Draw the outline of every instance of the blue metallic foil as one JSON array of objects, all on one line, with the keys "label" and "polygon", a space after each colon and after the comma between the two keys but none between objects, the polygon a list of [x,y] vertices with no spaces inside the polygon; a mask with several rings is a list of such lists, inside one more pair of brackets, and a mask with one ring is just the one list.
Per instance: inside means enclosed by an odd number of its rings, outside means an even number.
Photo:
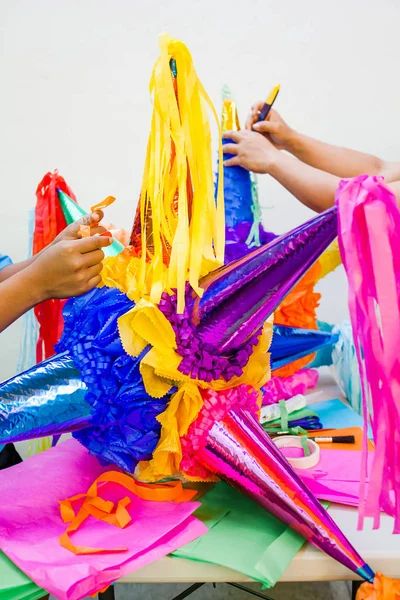
[{"label": "blue metallic foil", "polygon": [[0,443],[13,442],[69,432],[86,426],[90,423],[92,411],[89,405],[85,400],[86,388],[70,356],[66,353],[51,358],[0,384]]},{"label": "blue metallic foil", "polygon": [[273,330],[273,336],[270,349],[271,357],[271,369],[274,370],[282,367],[298,359],[313,353],[323,348],[332,347],[338,340],[338,334],[325,331],[313,330],[286,326],[275,324]]}]

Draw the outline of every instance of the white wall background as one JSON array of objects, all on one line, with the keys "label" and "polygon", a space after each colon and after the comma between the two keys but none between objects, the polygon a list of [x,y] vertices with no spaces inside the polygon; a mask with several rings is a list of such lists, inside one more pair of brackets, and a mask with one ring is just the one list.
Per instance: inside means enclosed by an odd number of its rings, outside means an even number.
[{"label": "white wall background", "polygon": [[[277,108],[292,126],[321,139],[375,153],[389,159],[400,158],[399,113],[400,79],[398,71],[400,4],[397,0],[337,0],[333,2],[310,0],[0,0],[0,213],[1,235],[0,252],[7,253],[16,261],[23,259],[27,251],[27,210],[33,206],[35,188],[46,171],[57,168],[77,194],[81,204],[87,207],[112,193],[119,201],[108,213],[114,222],[129,229],[133,217],[141,181],[151,110],[147,84],[158,52],[157,36],[165,30],[189,45],[198,73],[219,111],[221,85],[229,84],[238,102],[243,120],[252,101],[264,97],[276,82],[282,83]],[[280,233],[305,220],[310,213],[267,176],[260,180],[261,203],[274,208],[264,211],[265,226]],[[337,322],[346,316],[346,286],[343,272],[337,272],[321,285],[324,296],[319,316]],[[0,379],[14,374],[22,325],[16,324],[0,337]]]}]

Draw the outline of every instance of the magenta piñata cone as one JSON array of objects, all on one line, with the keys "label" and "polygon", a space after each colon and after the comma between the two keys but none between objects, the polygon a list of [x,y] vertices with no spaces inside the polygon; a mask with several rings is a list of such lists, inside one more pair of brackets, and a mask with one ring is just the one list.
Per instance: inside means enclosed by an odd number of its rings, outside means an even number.
[{"label": "magenta pi\u00f1ata cone", "polygon": [[323,507],[308,489],[258,423],[255,412],[257,408],[253,391],[245,386],[241,386],[219,393],[211,391],[206,392],[204,406],[198,418],[192,425],[182,443],[184,453],[182,465],[191,476],[203,477],[212,473],[247,495],[318,548],[367,580],[373,580],[374,573],[352,546]]}]

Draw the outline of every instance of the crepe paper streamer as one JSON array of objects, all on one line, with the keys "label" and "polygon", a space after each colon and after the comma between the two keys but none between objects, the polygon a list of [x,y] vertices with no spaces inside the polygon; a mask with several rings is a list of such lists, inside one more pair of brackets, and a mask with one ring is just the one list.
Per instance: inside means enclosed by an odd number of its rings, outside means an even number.
[{"label": "crepe paper streamer", "polygon": [[336,207],[321,214],[267,245],[257,249],[246,256],[212,273],[200,281],[204,291],[202,298],[195,300],[192,312],[192,319],[197,328],[197,335],[221,354],[228,355],[238,349],[258,331],[262,324],[272,313],[318,258],[323,251],[336,236],[337,224]]},{"label": "crepe paper streamer", "polygon": [[367,582],[363,583],[357,592],[356,596],[356,600],[400,600],[400,582],[397,580],[391,579],[377,572],[373,583],[369,583]]},{"label": "crepe paper streamer", "polygon": [[116,198],[112,196],[108,196],[103,200],[90,207],[90,212],[93,213],[97,211],[102,211],[103,209],[108,207],[115,202]]},{"label": "crepe paper streamer", "polygon": [[193,542],[182,547],[173,553],[174,557],[220,565],[241,573],[268,588],[273,587],[281,577],[303,544],[304,539],[249,498],[222,481],[201,497],[201,507],[193,514],[208,527],[209,531],[203,536]]},{"label": "crepe paper streamer", "polygon": [[[149,258],[154,254],[154,244],[152,228],[152,210],[151,205],[147,203],[146,209],[145,213],[141,214],[141,203],[139,198],[135,218],[130,237],[130,244],[131,250],[140,257],[142,249],[142,223],[146,223],[146,247]],[[178,109],[179,111],[179,102],[177,84],[177,71],[175,59],[171,58],[169,62],[173,88]],[[170,199],[170,211],[176,219],[178,212],[178,203],[179,193],[177,189]],[[163,261],[165,265],[169,264],[171,251],[171,247],[167,240],[163,240]],[[188,197],[188,212],[190,215],[191,209],[191,182],[189,174],[187,172],[186,185]],[[171,150],[169,162],[169,168],[172,170],[176,155],[175,144],[173,139],[171,139]]]},{"label": "crepe paper streamer", "polygon": [[[87,211],[83,209],[76,203],[64,192],[60,189],[57,189],[59,202],[66,220],[68,224],[74,223],[83,217],[87,215]],[[105,257],[116,256],[126,249],[117,239],[114,239],[110,246],[102,248]],[[95,212],[97,210],[101,210],[114,202],[115,198],[110,196],[104,200],[95,205],[91,208],[91,212]]]},{"label": "crepe paper streamer", "polygon": [[[163,557],[207,532],[206,526],[190,515],[201,505],[191,502],[158,502],[143,500],[128,490],[122,494],[129,497],[131,502],[127,507],[133,523],[123,529],[90,517],[74,535],[74,544],[95,547],[128,547],[128,551],[121,554],[108,553],[79,556],[65,550],[59,543],[58,538],[66,531],[60,515],[58,499],[69,498],[82,490],[86,491],[96,478],[106,471],[94,457],[90,457],[86,450],[74,440],[67,440],[49,451],[24,461],[17,470],[11,469],[0,473],[2,500],[0,507],[0,547],[12,561],[39,585],[60,600],[79,600],[96,593],[131,572]],[[120,487],[106,484],[99,488],[104,499],[116,503],[121,498]],[[29,487],[30,495],[20,496],[21,480]]]},{"label": "crepe paper streamer", "polygon": [[319,260],[321,268],[321,272],[319,276],[318,281],[326,276],[330,273],[336,270],[337,267],[342,264],[342,261],[339,248],[338,240],[334,240],[330,246],[324,252]]},{"label": "crepe paper streamer", "polygon": [[[60,544],[67,550],[77,555],[84,555],[100,553],[109,553],[126,552],[129,548],[92,548],[85,546],[77,546],[71,543],[70,534],[78,530],[89,516],[118,527],[124,528],[131,523],[132,518],[126,508],[132,503],[128,496],[119,500],[116,506],[113,502],[102,499],[98,494],[98,485],[106,483],[117,484],[144,500],[161,502],[172,501],[179,502],[190,501],[197,494],[197,490],[184,490],[180,481],[161,484],[148,485],[136,482],[130,477],[119,472],[111,471],[99,476],[91,486],[86,494],[78,494],[66,500],[60,501],[60,511],[64,523],[69,523],[66,531],[60,538]],[[84,499],[77,514],[72,506],[74,502]]]},{"label": "crepe paper streamer", "polygon": [[362,415],[362,392],[360,374],[351,324],[348,320],[339,325],[334,328],[339,335],[339,339],[332,351],[332,359],[334,367],[335,376],[344,396],[345,396],[351,406],[358,414]]},{"label": "crepe paper streamer", "polygon": [[262,404],[265,406],[276,403],[282,399],[286,400],[298,394],[304,394],[308,389],[312,389],[317,385],[319,376],[317,369],[304,369],[299,371],[295,374],[287,378],[274,376],[263,386],[263,397]]},{"label": "crepe paper streamer", "polygon": [[337,333],[332,333],[316,330],[312,330],[282,325],[280,325],[275,321],[274,326],[272,343],[270,348],[271,356],[271,369],[274,371],[298,359],[317,351],[322,348],[331,347],[337,342],[339,337]]},{"label": "crepe paper streamer", "polygon": [[[36,191],[35,224],[32,248],[33,255],[37,254],[53,242],[56,237],[66,228],[67,223],[57,198],[57,188],[69,195],[72,205],[76,200],[74,194],[56,169],[53,173],[48,172],[39,184]],[[61,335],[63,324],[62,311],[65,301],[60,299],[50,299],[36,306],[33,310],[39,325],[39,330],[36,348],[36,363],[54,355],[54,346]]]},{"label": "crepe paper streamer", "polygon": [[0,438],[1,442],[7,443],[33,439],[70,432],[77,428],[87,427],[91,420],[92,411],[85,399],[86,387],[82,381],[79,372],[68,355],[58,355],[33,367],[25,372],[10,379],[0,384]]},{"label": "crepe paper streamer", "polygon": [[76,197],[56,169],[54,173],[48,172],[39,184],[36,191],[35,226],[35,230],[33,242],[33,254],[36,254],[49,245],[66,226],[67,224],[65,216],[57,199],[57,191],[59,190],[69,196],[71,203],[76,204]]},{"label": "crepe paper streamer", "polygon": [[[336,197],[339,213],[339,244],[349,283],[349,307],[361,379],[364,421],[364,457],[361,479],[359,524],[362,528],[364,516],[373,516],[375,529],[380,526],[380,508],[394,518],[394,532],[400,533],[400,405],[398,401],[400,390],[400,366],[398,350],[400,343],[400,300],[398,291],[400,287],[400,214],[395,194],[383,184],[383,178],[377,177],[361,176],[354,179],[340,182]],[[365,495],[367,447],[367,427],[368,419],[371,424],[375,446],[375,458],[370,476],[370,484]]]},{"label": "crepe paper streamer", "polygon": [[257,422],[256,411],[251,390],[243,388],[238,388],[235,395],[231,389],[228,395],[222,395],[208,390],[204,392],[204,405],[197,420],[193,423],[182,442],[185,453],[185,464],[189,468],[189,472],[207,470],[229,483],[234,487],[246,494],[317,547],[367,580],[372,580],[374,575],[331,518],[310,492]]},{"label": "crepe paper streamer", "polygon": [[[36,362],[36,347],[38,336],[38,323],[33,309],[23,315],[23,332],[19,349],[16,372],[22,372],[33,366]],[[35,209],[30,209],[28,212],[28,254],[27,258],[31,258],[33,251],[33,239],[35,223]]]},{"label": "crepe paper streamer", "polygon": [[0,571],[1,575],[0,582],[0,600],[38,600],[46,596],[47,592],[37,586],[21,571],[0,551]]},{"label": "crepe paper streamer", "polygon": [[[141,258],[138,291],[143,294],[145,287],[145,279],[148,274],[151,280],[150,300],[157,304],[163,290],[163,271],[165,247],[170,247],[168,278],[168,287],[178,289],[178,313],[183,312],[185,296],[185,284],[188,277],[192,290],[201,295],[199,280],[202,274],[223,263],[224,251],[224,204],[221,184],[215,203],[213,192],[213,180],[210,125],[207,110],[211,111],[218,126],[218,120],[215,110],[196,73],[190,53],[183,43],[165,34],[159,38],[160,56],[154,67],[150,83],[150,92],[153,96],[154,108],[140,198],[141,232]],[[175,60],[176,77],[171,77],[170,60]],[[171,203],[177,193],[177,211],[171,210]],[[153,236],[151,252],[147,244],[149,230]],[[219,159],[222,166],[222,147],[219,141]],[[145,221],[149,206],[152,222]]]}]

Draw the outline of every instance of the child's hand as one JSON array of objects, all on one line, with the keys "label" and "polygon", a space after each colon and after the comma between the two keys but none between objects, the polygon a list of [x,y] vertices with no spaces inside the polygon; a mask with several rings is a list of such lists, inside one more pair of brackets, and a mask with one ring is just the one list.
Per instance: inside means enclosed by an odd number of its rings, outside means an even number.
[{"label": "child's hand", "polygon": [[38,302],[51,298],[65,298],[80,295],[90,290],[99,284],[101,280],[100,273],[102,269],[101,262],[105,256],[101,249],[113,243],[111,237],[96,236],[70,241],[62,241],[50,246],[38,256],[34,263],[29,267],[32,284],[38,291]]},{"label": "child's hand", "polygon": [[276,156],[279,152],[267,138],[257,133],[246,130],[227,132],[222,137],[233,140],[234,143],[223,144],[223,153],[235,155],[224,162],[224,166],[241,166],[250,171],[257,173],[268,173],[271,165],[274,161]]},{"label": "child's hand", "polygon": [[294,133],[293,131],[275,110],[271,110],[266,121],[257,122],[258,117],[264,104],[263,102],[258,102],[253,105],[250,114],[247,119],[245,126],[247,130],[252,130],[264,135],[279,149],[287,149],[290,145]]},{"label": "child's hand", "polygon": [[90,232],[92,236],[98,234],[105,232],[105,228],[100,225],[104,215],[102,211],[95,211],[84,216],[76,222],[69,225],[54,239],[53,244],[59,243],[61,241],[69,241],[76,240],[82,238],[79,231],[81,226],[90,226]]}]

